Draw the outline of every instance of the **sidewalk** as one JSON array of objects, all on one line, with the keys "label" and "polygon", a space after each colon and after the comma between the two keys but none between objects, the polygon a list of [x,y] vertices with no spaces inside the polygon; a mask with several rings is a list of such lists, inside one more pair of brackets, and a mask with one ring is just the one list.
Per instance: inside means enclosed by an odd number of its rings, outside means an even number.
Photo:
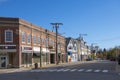
[{"label": "sidewalk", "polygon": [[120,72],[120,65],[116,65],[116,72]]},{"label": "sidewalk", "polygon": [[[65,63],[59,63],[58,65],[54,64],[49,64],[42,66],[43,69],[46,68],[52,67],[65,66],[73,65],[87,63],[93,63],[97,61],[83,61],[81,62],[80,60],[79,62],[75,62]],[[25,71],[29,70],[34,69],[34,65],[33,67],[25,68],[14,68],[4,69],[0,69],[0,74],[4,73],[8,73],[17,72]],[[39,67],[38,69],[40,69]]]}]

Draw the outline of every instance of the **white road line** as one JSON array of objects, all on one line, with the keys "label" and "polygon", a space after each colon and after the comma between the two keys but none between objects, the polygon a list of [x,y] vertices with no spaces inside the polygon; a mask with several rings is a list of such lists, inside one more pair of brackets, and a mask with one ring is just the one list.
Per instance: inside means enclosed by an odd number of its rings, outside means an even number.
[{"label": "white road line", "polygon": [[60,69],[58,70],[57,71],[57,72],[64,71],[64,69]]},{"label": "white road line", "polygon": [[93,69],[89,69],[84,72],[91,72],[92,70]]},{"label": "white road line", "polygon": [[73,72],[77,70],[78,69],[74,69],[70,70],[70,72]]},{"label": "white road line", "polygon": [[64,70],[62,71],[64,72],[69,71],[71,69],[66,69]]},{"label": "white road line", "polygon": [[81,70],[77,70],[80,72],[84,71],[84,69],[79,69]]},{"label": "white road line", "polygon": [[101,71],[105,73],[109,71],[107,70],[103,70],[104,71]]},{"label": "white road line", "polygon": [[58,70],[56,69],[53,69],[49,70],[49,72],[53,72]]},{"label": "white road line", "polygon": [[96,70],[93,72],[100,72],[100,70]]}]

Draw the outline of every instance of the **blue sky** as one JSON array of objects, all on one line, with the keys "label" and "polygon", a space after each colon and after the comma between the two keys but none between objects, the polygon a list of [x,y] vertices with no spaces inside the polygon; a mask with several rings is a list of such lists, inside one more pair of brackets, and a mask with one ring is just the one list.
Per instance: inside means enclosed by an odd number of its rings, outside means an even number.
[{"label": "blue sky", "polygon": [[75,38],[79,37],[79,34],[87,34],[87,36],[83,36],[88,45],[93,44],[91,43],[96,43],[98,44],[94,44],[99,46],[102,48],[109,48],[120,45],[120,0],[0,0],[0,16],[3,17],[18,17],[33,23],[37,25],[41,26],[47,29],[52,30],[52,26],[49,24],[52,22],[60,22],[64,24],[63,26],[60,26],[59,31],[60,34],[64,33],[66,34],[62,34],[67,37],[71,37]]}]

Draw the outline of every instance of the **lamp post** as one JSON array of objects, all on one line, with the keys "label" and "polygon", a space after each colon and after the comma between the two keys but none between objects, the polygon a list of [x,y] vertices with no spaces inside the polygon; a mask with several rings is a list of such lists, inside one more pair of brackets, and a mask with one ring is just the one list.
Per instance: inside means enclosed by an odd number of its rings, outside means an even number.
[{"label": "lamp post", "polygon": [[58,31],[59,25],[64,25],[61,23],[51,23],[51,25],[54,25],[52,26],[56,28],[56,65],[58,65],[58,44],[57,40],[58,36]]},{"label": "lamp post", "polygon": [[80,46],[80,50],[81,62],[82,60],[82,47],[84,46],[80,45],[83,43],[81,43],[83,39],[83,36],[87,36],[87,34],[79,34]]}]

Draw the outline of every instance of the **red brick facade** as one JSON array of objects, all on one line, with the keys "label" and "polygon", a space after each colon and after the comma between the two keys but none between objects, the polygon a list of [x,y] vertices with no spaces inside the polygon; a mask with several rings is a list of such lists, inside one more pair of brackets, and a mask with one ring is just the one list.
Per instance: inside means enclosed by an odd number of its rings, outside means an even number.
[{"label": "red brick facade", "polygon": [[[2,58],[5,58],[4,63],[0,63],[0,68],[9,67],[16,67],[31,66],[35,63],[40,63],[39,59],[40,51],[40,45],[42,48],[42,56],[41,61],[42,59],[42,65],[53,64],[55,63],[56,59],[55,54],[56,56],[55,47],[56,37],[55,33],[38,26],[35,25],[31,23],[18,18],[5,18],[0,17],[0,60],[2,60]],[[59,35],[58,36],[58,50],[60,55],[59,56],[59,61],[61,62],[65,62],[66,58],[65,60],[65,38],[63,36]],[[4,36],[8,33],[5,32],[6,30],[14,32],[13,33],[13,38],[12,42],[6,42],[6,37]],[[10,47],[12,46],[13,48]]]}]

